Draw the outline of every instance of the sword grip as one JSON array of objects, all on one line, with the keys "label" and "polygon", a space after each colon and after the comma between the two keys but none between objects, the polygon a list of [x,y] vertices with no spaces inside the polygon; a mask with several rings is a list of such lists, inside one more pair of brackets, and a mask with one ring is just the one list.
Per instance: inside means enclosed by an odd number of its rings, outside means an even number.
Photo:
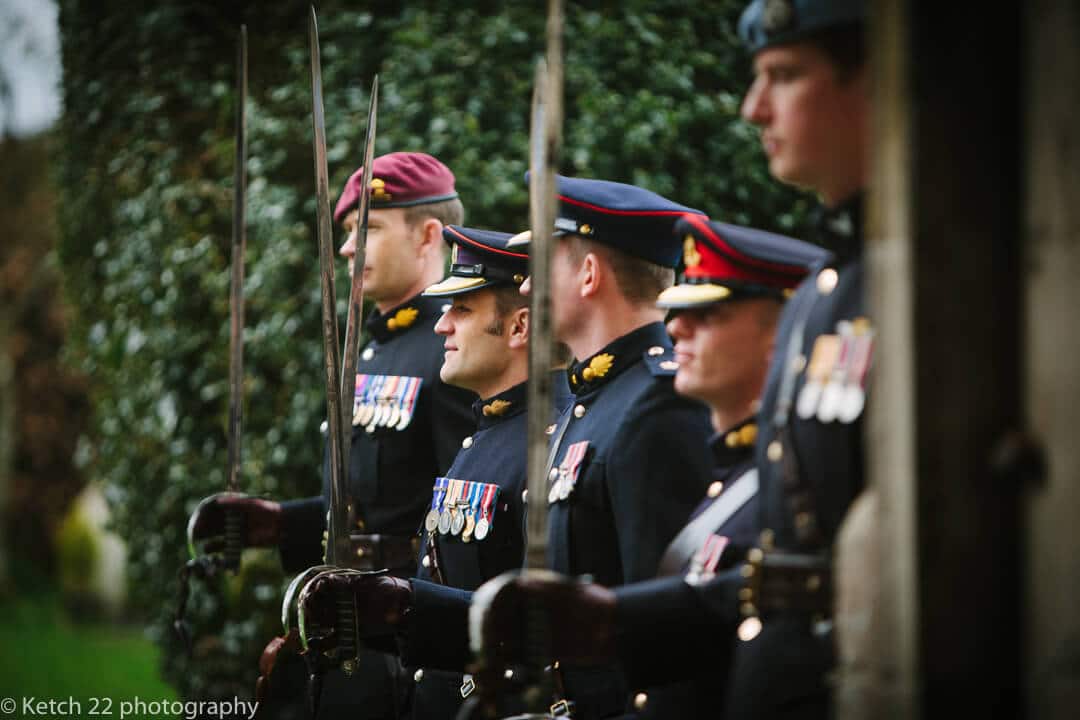
[{"label": "sword grip", "polygon": [[224,565],[228,570],[235,571],[239,568],[241,554],[244,546],[243,539],[245,519],[241,511],[235,508],[226,508],[224,520],[224,536],[225,540],[224,555]]},{"label": "sword grip", "polygon": [[350,590],[340,590],[336,598],[337,615],[338,656],[341,660],[341,666],[343,673],[347,676],[351,676],[356,669],[357,663],[358,646],[356,609],[354,596]]}]

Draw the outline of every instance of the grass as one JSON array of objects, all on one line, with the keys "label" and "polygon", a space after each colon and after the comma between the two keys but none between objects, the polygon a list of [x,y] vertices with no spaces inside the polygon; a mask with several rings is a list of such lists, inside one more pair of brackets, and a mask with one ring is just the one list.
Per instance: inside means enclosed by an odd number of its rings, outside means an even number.
[{"label": "grass", "polygon": [[[134,629],[104,624],[81,624],[70,620],[54,594],[0,598],[0,698],[33,696],[43,699],[67,700],[70,696],[80,701],[91,698],[110,698],[115,705],[138,696],[146,701],[176,699],[176,691],[158,677],[159,652],[156,646]],[[90,712],[92,705],[82,702],[82,715]],[[21,710],[13,716],[21,716]]]}]

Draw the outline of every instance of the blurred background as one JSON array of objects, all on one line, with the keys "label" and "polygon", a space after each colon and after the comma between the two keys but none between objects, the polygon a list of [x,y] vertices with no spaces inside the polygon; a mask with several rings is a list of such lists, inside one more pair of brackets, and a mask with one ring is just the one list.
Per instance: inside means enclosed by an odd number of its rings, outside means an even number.
[{"label": "blurred background", "polygon": [[[0,649],[0,694],[211,699],[252,696],[260,650],[276,633],[284,577],[275,554],[247,550],[240,573],[193,585],[189,616],[195,638],[190,656],[171,631],[187,519],[198,500],[225,486],[228,401],[228,307],[233,165],[235,46],[239,26],[246,23],[249,37],[248,172],[243,490],[282,500],[318,492],[323,405],[306,3],[175,1],[140,4],[78,0],[0,0]],[[810,201],[769,181],[753,131],[737,117],[750,66],[733,33],[742,0],[701,3],[631,0],[567,4],[564,173],[637,183],[722,219],[798,234]],[[545,48],[543,4],[318,2],[332,195],[359,164],[371,76],[380,73],[378,154],[399,150],[429,151],[455,170],[469,225],[515,231],[526,226],[528,112],[534,64]]]}]

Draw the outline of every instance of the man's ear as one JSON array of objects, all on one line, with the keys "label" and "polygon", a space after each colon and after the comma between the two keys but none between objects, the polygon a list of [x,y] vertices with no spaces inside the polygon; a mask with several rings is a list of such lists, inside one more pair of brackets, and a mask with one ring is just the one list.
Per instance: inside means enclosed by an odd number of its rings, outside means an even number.
[{"label": "man's ear", "polygon": [[580,284],[579,289],[580,297],[584,298],[596,295],[602,287],[605,266],[596,252],[587,252],[583,260],[579,272]]},{"label": "man's ear", "polygon": [[510,316],[508,326],[509,330],[508,335],[508,345],[510,349],[527,348],[530,334],[529,311],[529,307],[521,307],[514,311]]},{"label": "man's ear", "polygon": [[420,237],[417,248],[418,254],[423,255],[433,251],[439,251],[445,243],[442,233],[443,225],[438,219],[432,218],[427,218],[422,222]]}]

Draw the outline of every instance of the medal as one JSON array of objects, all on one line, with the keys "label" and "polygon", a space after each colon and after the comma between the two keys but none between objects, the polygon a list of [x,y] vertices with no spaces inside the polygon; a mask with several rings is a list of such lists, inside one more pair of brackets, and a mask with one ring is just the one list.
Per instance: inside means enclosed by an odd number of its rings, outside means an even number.
[{"label": "medal", "polygon": [[[556,496],[559,501],[565,501],[572,492],[576,484],[582,463],[589,446],[589,441],[580,441],[569,446],[558,470],[559,478],[554,485],[557,489]],[[552,502],[549,493],[549,503]]]},{"label": "medal", "polygon": [[359,417],[360,425],[368,426],[376,408],[375,404],[378,392],[385,380],[384,376],[375,375],[371,377],[369,382],[366,387],[365,397],[363,399]]},{"label": "medal", "polygon": [[438,528],[440,517],[440,513],[438,509],[444,495],[447,484],[447,479],[439,476],[433,489],[433,498],[431,506],[425,517],[424,526],[428,533],[434,533]]},{"label": "medal", "polygon": [[816,414],[821,399],[822,391],[836,361],[840,347],[839,337],[835,335],[821,335],[816,338],[806,372],[806,381],[799,394],[796,406],[796,414],[802,419],[808,419]]},{"label": "medal", "polygon": [[483,491],[485,487],[483,483],[472,483],[472,487],[468,494],[468,505],[465,510],[465,526],[461,536],[463,542],[471,542],[473,538],[473,534],[475,530],[477,508]]},{"label": "medal", "polygon": [[847,369],[851,362],[853,339],[853,333],[850,321],[838,321],[837,326],[840,343],[836,361],[822,395],[817,411],[817,419],[824,423],[832,423],[837,417],[842,401]]},{"label": "medal", "polygon": [[499,491],[499,485],[489,484],[484,487],[480,508],[480,519],[476,522],[476,526],[473,535],[477,541],[482,541],[489,534],[491,527],[491,523],[493,519],[494,503]]},{"label": "medal", "polygon": [[456,499],[456,493],[460,483],[458,480],[449,480],[449,488],[447,494],[443,500],[443,509],[441,513],[437,527],[440,534],[445,535],[450,533],[453,517],[451,510]]},{"label": "medal", "polygon": [[405,395],[406,399],[402,410],[400,419],[396,427],[397,430],[402,430],[410,424],[413,414],[418,394],[422,384],[422,378],[413,377],[408,379],[407,388]]},{"label": "medal", "polygon": [[360,425],[361,412],[363,407],[363,400],[366,386],[371,376],[364,374],[357,374],[357,378],[354,395],[353,413],[352,422],[354,426]]},{"label": "medal", "polygon": [[842,423],[851,423],[860,416],[865,406],[865,382],[872,358],[874,339],[874,331],[865,319],[858,319],[853,323],[855,330],[853,356],[845,387],[838,418]]}]

